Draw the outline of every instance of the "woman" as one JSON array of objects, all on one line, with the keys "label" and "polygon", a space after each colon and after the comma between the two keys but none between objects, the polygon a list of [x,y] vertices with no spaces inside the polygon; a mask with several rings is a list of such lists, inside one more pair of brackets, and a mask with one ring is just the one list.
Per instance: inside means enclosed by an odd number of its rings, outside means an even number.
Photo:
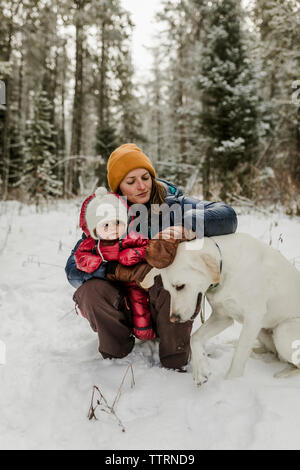
[{"label": "woman", "polygon": [[[88,203],[94,198],[93,194],[83,204],[81,215],[81,226],[84,232],[82,239],[77,243],[67,262],[66,271],[69,282],[77,289],[74,295],[74,300],[89,322],[93,330],[99,334],[99,351],[104,358],[123,358],[133,350],[135,340],[132,331],[132,324],[122,286],[122,281],[142,281],[140,270],[123,267],[114,262],[104,263],[98,270],[91,274],[78,270],[75,263],[74,254],[82,240],[88,236],[86,229],[85,213]],[[146,206],[150,214],[152,204],[166,204],[170,207],[178,207],[183,211],[182,224],[195,231],[198,221],[203,226],[205,236],[222,235],[235,232],[237,225],[237,218],[233,209],[224,203],[213,203],[205,201],[201,204],[204,210],[199,210],[199,201],[193,198],[185,197],[180,189],[166,181],[157,179],[155,171],[149,158],[134,144],[125,144],[115,150],[108,159],[107,172],[108,181],[111,191],[126,197],[129,205],[141,204]],[[174,324],[169,321],[170,305],[170,295],[163,287],[160,277],[157,277],[154,285],[149,291],[150,306],[153,326],[159,339],[159,354],[161,363],[164,367],[181,370],[188,362],[190,351],[190,336],[193,322]],[[170,226],[178,225],[178,219],[171,212]],[[164,229],[165,234],[182,232],[181,227],[174,227],[173,231]],[[150,225],[148,234],[149,238],[155,237]],[[185,205],[191,210],[184,212]]]}]

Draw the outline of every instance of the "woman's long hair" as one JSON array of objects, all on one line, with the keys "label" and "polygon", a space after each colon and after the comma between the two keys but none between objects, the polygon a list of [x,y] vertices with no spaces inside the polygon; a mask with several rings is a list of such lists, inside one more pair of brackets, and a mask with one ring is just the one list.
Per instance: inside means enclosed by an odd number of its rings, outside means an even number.
[{"label": "woman's long hair", "polygon": [[161,204],[165,203],[166,195],[167,195],[167,191],[164,185],[158,181],[151,175],[152,181],[152,188],[150,197],[149,201],[150,205],[153,204],[157,204],[161,205]]}]

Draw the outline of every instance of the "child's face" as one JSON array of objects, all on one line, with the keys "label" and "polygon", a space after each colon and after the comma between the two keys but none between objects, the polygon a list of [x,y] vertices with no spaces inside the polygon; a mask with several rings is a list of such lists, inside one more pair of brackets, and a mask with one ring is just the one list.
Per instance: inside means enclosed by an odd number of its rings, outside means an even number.
[{"label": "child's face", "polygon": [[126,229],[126,225],[122,222],[117,220],[113,220],[113,221],[104,222],[104,223],[101,222],[97,225],[96,230],[97,236],[105,240],[113,240],[121,238],[121,236],[125,233]]}]

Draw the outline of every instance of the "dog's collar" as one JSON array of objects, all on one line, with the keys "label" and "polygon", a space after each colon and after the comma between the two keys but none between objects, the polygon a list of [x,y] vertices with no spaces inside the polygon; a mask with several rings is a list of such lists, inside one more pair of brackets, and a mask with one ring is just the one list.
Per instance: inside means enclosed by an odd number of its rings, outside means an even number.
[{"label": "dog's collar", "polygon": [[[212,238],[211,237],[209,238],[213,241],[217,248],[219,252],[220,256],[219,267],[220,265],[220,275],[221,277],[223,266],[222,253],[220,248],[216,241]],[[219,286],[219,283],[215,283],[217,284],[211,284],[208,289],[207,292],[208,292],[214,289]]]}]

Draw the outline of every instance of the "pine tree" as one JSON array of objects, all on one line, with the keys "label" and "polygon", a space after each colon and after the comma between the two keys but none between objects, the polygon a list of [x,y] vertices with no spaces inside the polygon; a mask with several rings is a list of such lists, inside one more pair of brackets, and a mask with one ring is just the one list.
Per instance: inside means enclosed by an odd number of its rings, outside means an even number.
[{"label": "pine tree", "polygon": [[93,55],[97,66],[93,85],[95,97],[97,120],[95,142],[95,149],[97,154],[101,159],[96,171],[99,184],[104,184],[106,176],[106,162],[111,152],[125,141],[137,141],[141,140],[140,127],[139,102],[133,91],[133,79],[134,71],[131,60],[130,49],[130,37],[133,25],[128,12],[121,7],[120,0],[104,0],[102,9],[98,8],[97,1],[91,4],[91,8],[97,29],[97,48]]},{"label": "pine tree", "polygon": [[187,121],[187,109],[185,104],[189,93],[189,88],[187,85],[187,78],[190,72],[189,61],[189,55],[191,48],[191,44],[189,35],[190,23],[189,8],[190,0],[167,0],[163,2],[163,9],[157,16],[158,20],[164,23],[166,29],[165,34],[166,35],[164,47],[165,53],[169,58],[169,64],[166,71],[169,77],[167,85],[167,91],[169,107],[169,121],[172,122],[171,129],[171,134],[167,137],[172,139],[172,148],[171,153],[177,156],[177,164],[188,162],[188,151],[189,133]]},{"label": "pine tree", "polygon": [[300,42],[299,27],[300,5],[298,0],[255,0],[252,18],[257,28],[260,41],[260,53],[265,75],[262,85],[264,92],[264,101],[271,105],[273,117],[273,134],[265,145],[265,150],[262,155],[261,162],[266,166],[271,166],[275,169],[279,184],[281,181],[284,197],[283,202],[290,190],[293,199],[292,187],[294,182],[300,189],[300,108],[299,101],[293,99],[294,86],[299,78],[300,57],[299,56]]},{"label": "pine tree", "polygon": [[74,14],[74,21],[76,29],[76,38],[75,42],[76,46],[75,61],[75,84],[73,105],[72,118],[71,156],[67,176],[67,192],[69,195],[76,194],[79,189],[79,180],[82,162],[79,158],[75,158],[81,156],[82,138],[82,124],[84,105],[83,83],[84,77],[83,65],[85,50],[85,32],[84,27],[86,23],[86,16],[85,9],[90,0],[74,0],[75,13]]},{"label": "pine tree", "polygon": [[[151,130],[147,132],[153,141],[148,144],[158,159],[164,161],[158,171],[168,177],[174,178],[182,185],[186,185],[190,181],[196,181],[203,158],[204,140],[199,128],[199,115],[201,103],[197,86],[199,77],[200,57],[198,53],[202,40],[204,4],[205,0],[165,0],[162,4],[162,8],[156,18],[163,24],[162,32],[157,41],[157,45],[153,50],[153,79],[147,86],[147,93],[150,98],[151,107],[150,112],[153,117],[148,126]],[[194,166],[196,178],[192,178],[190,166]]]},{"label": "pine tree", "polygon": [[3,113],[3,123],[0,127],[1,133],[2,153],[1,151],[2,169],[2,197],[6,199],[9,189],[10,148],[11,117],[13,82],[12,71],[10,65],[11,65],[13,50],[13,41],[15,37],[17,27],[16,20],[22,2],[15,2],[12,0],[7,2],[1,1],[0,4],[1,22],[0,35],[0,61],[6,62],[5,66],[0,68],[0,77],[5,82],[6,94],[6,101],[5,110],[2,109]]},{"label": "pine tree", "polygon": [[134,74],[134,69],[132,63],[130,52],[125,47],[125,50],[120,51],[116,69],[116,77],[120,84],[118,88],[118,107],[120,111],[120,115],[119,119],[120,125],[120,140],[127,142],[134,142],[145,141],[144,136],[142,136],[141,127],[141,123],[142,119],[139,101],[134,92],[133,78]]},{"label": "pine tree", "polygon": [[96,151],[98,156],[99,162],[96,168],[95,174],[98,180],[98,186],[106,186],[107,168],[107,162],[110,155],[120,144],[115,129],[109,126],[103,128],[98,130],[96,138]]},{"label": "pine tree", "polygon": [[209,187],[213,174],[217,175],[222,184],[221,197],[225,198],[236,189],[233,184],[237,181],[247,196],[251,196],[250,169],[257,159],[258,141],[258,98],[250,61],[247,55],[247,48],[241,25],[242,18],[239,3],[235,0],[219,0],[212,3],[207,11],[208,19],[206,32],[205,45],[202,51],[202,69],[199,87],[202,97],[202,111],[200,115],[200,121],[203,134],[209,138],[204,168],[206,183],[206,196],[209,196]]},{"label": "pine tree", "polygon": [[33,119],[28,124],[26,132],[26,145],[25,168],[23,180],[21,182],[22,187],[27,193],[31,199],[38,203],[43,199],[50,197],[57,197],[62,195],[62,182],[58,181],[54,173],[53,169],[57,162],[55,157],[54,130],[51,121],[52,106],[49,101],[45,91],[41,91],[36,94],[34,102],[34,112]]}]

